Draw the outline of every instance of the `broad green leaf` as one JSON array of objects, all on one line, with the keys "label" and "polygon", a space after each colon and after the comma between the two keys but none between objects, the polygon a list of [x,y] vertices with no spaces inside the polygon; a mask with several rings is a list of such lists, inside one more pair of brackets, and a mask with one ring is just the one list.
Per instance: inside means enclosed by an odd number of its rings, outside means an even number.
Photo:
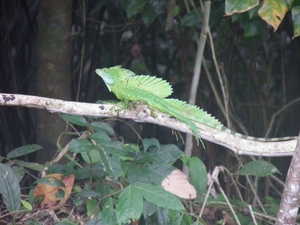
[{"label": "broad green leaf", "polygon": [[89,124],[88,123],[84,117],[82,116],[76,115],[64,114],[60,116],[67,122],[71,122],[70,123],[80,126],[85,127]]},{"label": "broad green leaf", "polygon": [[129,18],[130,18],[135,15],[142,11],[143,7],[147,4],[148,0],[130,0],[128,5],[127,6],[126,11],[128,19]]},{"label": "broad green leaf", "polygon": [[159,15],[157,15],[155,10],[151,4],[147,4],[144,11],[143,11],[142,15],[142,19],[144,23],[145,23],[147,27],[149,27],[157,17]]},{"label": "broad green leaf", "polygon": [[144,169],[137,166],[133,164],[132,164],[128,166],[127,174],[127,178],[128,178],[130,184],[144,183],[148,183],[152,182],[150,180],[149,174],[150,176],[150,171],[148,169]]},{"label": "broad green leaf", "polygon": [[277,214],[277,213],[279,209],[280,203],[280,199],[274,199],[273,197],[267,196],[265,198],[266,204],[267,202],[265,209],[266,207],[267,212],[269,212],[273,214],[273,215]]},{"label": "broad green leaf", "polygon": [[252,37],[261,34],[262,30],[264,29],[266,25],[265,24],[261,19],[257,19],[257,18],[255,19],[251,19],[253,20],[244,23],[244,32],[243,36],[246,37]]},{"label": "broad green leaf", "polygon": [[80,153],[84,161],[89,164],[94,164],[98,162],[101,162],[101,159],[99,151],[95,148],[89,151],[88,152],[84,151]]},{"label": "broad green leaf", "polygon": [[240,13],[248,11],[255,7],[259,4],[259,0],[225,0],[225,15],[227,16],[231,15],[235,13]]},{"label": "broad green leaf", "polygon": [[106,224],[105,224],[102,218],[102,214],[100,212],[99,214],[88,222],[87,221],[86,225],[108,225]]},{"label": "broad green leaf", "polygon": [[31,162],[27,162],[20,160],[15,160],[17,159],[13,160],[11,160],[15,163],[23,167],[31,169],[37,171],[41,172],[44,168],[44,165],[36,163]]},{"label": "broad green leaf", "polygon": [[75,223],[71,222],[67,219],[63,219],[59,222],[56,222],[55,225],[75,225]]},{"label": "broad green leaf", "polygon": [[171,220],[171,224],[174,225],[191,225],[192,223],[191,217],[189,215],[179,212],[181,211],[170,210],[169,215]]},{"label": "broad green leaf", "polygon": [[143,205],[143,214],[145,218],[146,218],[154,214],[157,210],[157,205],[154,204],[144,200]]},{"label": "broad green leaf", "polygon": [[25,155],[27,155],[38,150],[42,149],[43,148],[39,145],[33,144],[31,145],[27,145],[20,147],[17,148],[11,151],[7,154],[7,158],[11,159],[17,157]]},{"label": "broad green leaf", "polygon": [[99,178],[105,175],[105,173],[103,165],[99,162],[97,163],[96,163],[91,166],[89,166],[89,165],[79,169],[77,169],[75,173],[76,179],[86,179],[90,178],[91,172],[94,178]]},{"label": "broad green leaf", "polygon": [[200,10],[194,10],[189,13],[184,15],[181,21],[182,25],[182,26],[191,27],[196,26],[194,25],[200,24],[201,20],[200,19]]},{"label": "broad green leaf", "polygon": [[61,187],[65,187],[65,184],[60,180],[54,177],[44,177],[39,179],[35,182],[38,183],[47,185]]},{"label": "broad green leaf", "polygon": [[107,134],[107,133],[103,131],[99,131],[97,132],[96,132],[90,135],[89,138],[97,142],[98,143],[102,143],[102,141],[111,141],[111,139]]},{"label": "broad green leaf", "polygon": [[111,167],[112,176],[114,179],[115,180],[121,176],[123,172],[122,164],[120,159],[116,156],[114,155],[110,157],[109,160]]},{"label": "broad green leaf", "polygon": [[162,181],[170,174],[171,174],[172,171],[176,169],[176,168],[168,164],[152,164],[148,166],[149,174],[148,176],[152,179],[150,180],[155,183],[157,185],[161,186]]},{"label": "broad green leaf", "polygon": [[249,216],[248,215],[244,215],[240,213],[236,213],[236,215],[238,219],[240,224],[248,224],[246,225],[251,224],[249,225],[253,224],[253,222]]},{"label": "broad green leaf", "polygon": [[123,190],[119,196],[117,205],[116,206],[116,214],[117,220],[119,224],[124,223],[130,223],[131,219],[135,220],[139,219],[142,213],[143,207],[143,199],[139,191],[132,186],[128,186]]},{"label": "broad green leaf", "polygon": [[92,121],[91,126],[95,131],[102,133],[103,132],[110,136],[115,136],[115,133],[112,127],[108,124],[104,122],[93,122]]},{"label": "broad green leaf", "polygon": [[31,211],[33,207],[32,206],[28,201],[22,200],[21,199],[21,203],[27,210]]},{"label": "broad green leaf", "polygon": [[300,6],[295,6],[297,7],[293,7],[291,11],[292,15],[293,24],[294,32],[293,38],[300,36]]},{"label": "broad green leaf", "polygon": [[199,219],[192,224],[193,225],[207,225],[207,223],[201,218],[196,218]]},{"label": "broad green leaf", "polygon": [[272,26],[274,29],[274,31],[276,31],[286,14],[289,9],[287,4],[285,0],[265,0],[263,3],[262,7],[259,9],[258,13],[261,18],[268,24]]},{"label": "broad green leaf", "polygon": [[180,7],[177,5],[173,5],[175,6],[172,6],[173,15],[174,17],[177,16],[180,11]]},{"label": "broad green leaf", "polygon": [[89,141],[85,139],[73,139],[69,144],[69,152],[74,153],[80,153],[84,151],[89,151],[93,149],[94,147],[94,145]]},{"label": "broad green leaf", "polygon": [[77,193],[75,197],[77,198],[82,197],[87,198],[98,197],[99,195],[100,194],[92,190],[82,190],[82,191]]},{"label": "broad green leaf", "polygon": [[98,200],[91,198],[93,199],[87,199],[86,202],[87,215],[90,217],[90,216],[97,215],[99,213],[100,213],[99,203]]},{"label": "broad green leaf", "polygon": [[99,146],[101,148],[105,149],[105,150],[108,154],[113,155],[123,160],[129,159],[131,160],[133,155],[131,149],[126,147],[122,142],[117,141],[105,140],[98,137],[100,136],[95,137],[94,135],[90,135],[91,139],[95,141]]},{"label": "broad green leaf", "polygon": [[249,163],[248,163],[243,167],[241,169],[238,173],[238,174],[243,175],[252,175],[260,177],[264,177],[274,173],[280,173],[278,169],[272,164],[266,161],[262,160],[256,160],[258,161],[253,161]]},{"label": "broad green leaf", "polygon": [[148,138],[144,139],[143,140],[143,147],[144,151],[146,151],[151,147],[153,147],[160,148],[160,144],[158,140],[154,138],[146,139]]},{"label": "broad green leaf", "polygon": [[175,196],[161,188],[161,187],[150,184],[144,183],[140,183],[142,184],[137,184],[132,186],[132,189],[136,191],[133,192],[138,192],[144,198],[148,201],[160,207],[162,207],[168,209],[180,210],[184,210],[184,208],[180,200]]},{"label": "broad green leaf", "polygon": [[24,168],[21,168],[20,166],[14,165],[16,166],[12,166],[11,168],[17,178],[20,183],[21,181],[24,177],[25,173]]},{"label": "broad green leaf", "polygon": [[105,224],[109,224],[113,225],[118,224],[116,218],[114,206],[114,204],[116,201],[110,197],[109,197],[107,201],[105,203],[103,207],[102,214],[103,222],[104,220]]},{"label": "broad green leaf", "polygon": [[188,165],[190,169],[190,173],[191,179],[190,181],[197,191],[197,196],[200,197],[205,193],[206,193],[207,180],[206,177],[207,173],[206,168],[204,164],[200,159],[195,157],[191,157],[189,161]]},{"label": "broad green leaf", "polygon": [[169,210],[164,208],[158,207],[157,208],[157,209],[155,213],[152,217],[156,218],[155,219],[156,222],[157,220],[157,225],[161,225],[170,224],[171,221],[169,215]]},{"label": "broad green leaf", "polygon": [[118,156],[118,155],[109,153],[107,148],[104,149],[104,148],[97,145],[95,148],[98,152],[100,156],[101,161],[107,173],[115,179],[117,179],[121,174],[123,170],[122,167],[121,162]]},{"label": "broad green leaf", "polygon": [[166,145],[162,145],[158,148],[151,148],[147,151],[145,152],[138,153],[134,160],[137,163],[144,163],[148,162],[161,163],[174,163],[182,154],[182,152],[176,145],[170,144]]},{"label": "broad green leaf", "polygon": [[0,163],[0,193],[2,194],[2,198],[4,203],[6,207],[9,212],[13,212],[17,211],[20,207],[21,201],[21,193],[19,183],[17,178],[11,169],[11,168],[4,164]]}]

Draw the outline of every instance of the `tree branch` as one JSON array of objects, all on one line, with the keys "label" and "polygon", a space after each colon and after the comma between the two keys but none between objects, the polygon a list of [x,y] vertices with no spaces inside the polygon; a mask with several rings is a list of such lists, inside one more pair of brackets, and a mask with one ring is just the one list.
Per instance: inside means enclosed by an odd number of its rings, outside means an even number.
[{"label": "tree branch", "polygon": [[[184,123],[175,119],[148,106],[141,102],[135,103],[134,107],[124,110],[115,104],[98,104],[74,102],[48,98],[26,95],[0,93],[0,105],[7,106],[20,106],[32,108],[44,109],[52,113],[63,113],[75,115],[79,115],[97,117],[117,117],[125,119],[131,119],[138,122],[146,122],[156,124],[187,133],[191,133],[189,127]],[[194,122],[198,128],[200,137],[204,139],[228,148],[240,155],[269,156],[286,156],[293,155],[297,140],[292,140],[273,142],[267,142],[253,141],[240,138],[226,132],[212,128],[203,124]]]}]

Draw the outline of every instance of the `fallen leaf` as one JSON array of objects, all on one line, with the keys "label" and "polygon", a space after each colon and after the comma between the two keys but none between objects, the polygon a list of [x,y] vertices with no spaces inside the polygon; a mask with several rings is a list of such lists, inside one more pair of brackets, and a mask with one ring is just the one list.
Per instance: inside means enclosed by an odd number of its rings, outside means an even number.
[{"label": "fallen leaf", "polygon": [[46,207],[51,208],[55,207],[56,208],[61,206],[66,202],[69,197],[71,193],[75,177],[73,173],[71,175],[67,177],[63,177],[63,174],[50,174],[44,177],[49,179],[54,178],[61,180],[65,185],[65,187],[63,187],[48,185],[42,183],[38,183],[38,184],[34,191],[34,197],[41,196],[43,197],[43,201],[41,203],[41,207],[44,208]]},{"label": "fallen leaf", "polygon": [[188,199],[192,199],[196,198],[196,191],[194,187],[190,184],[187,178],[187,177],[181,170],[177,169],[178,170],[173,170],[171,174],[166,177],[162,182],[161,186],[167,191],[181,198]]}]

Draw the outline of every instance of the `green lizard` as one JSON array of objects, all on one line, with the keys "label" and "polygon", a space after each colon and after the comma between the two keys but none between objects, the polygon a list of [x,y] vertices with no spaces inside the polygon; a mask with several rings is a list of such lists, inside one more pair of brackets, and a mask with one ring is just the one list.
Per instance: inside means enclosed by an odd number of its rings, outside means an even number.
[{"label": "green lizard", "polygon": [[278,141],[294,139],[294,137],[272,138],[258,138],[244,135],[233,131],[227,128],[215,118],[203,110],[195,106],[187,104],[186,102],[175,99],[165,98],[171,95],[173,91],[171,85],[167,82],[157,77],[145,75],[137,75],[131,71],[123,68],[120,66],[115,66],[110,68],[96,69],[96,73],[103,79],[108,89],[115,94],[117,98],[124,102],[124,107],[127,108],[129,101],[136,101],[141,100],[145,102],[150,106],[162,112],[172,116],[187,124],[199,144],[200,137],[196,126],[193,122],[197,122],[206,125],[215,129],[227,132],[244,139],[259,141]]}]

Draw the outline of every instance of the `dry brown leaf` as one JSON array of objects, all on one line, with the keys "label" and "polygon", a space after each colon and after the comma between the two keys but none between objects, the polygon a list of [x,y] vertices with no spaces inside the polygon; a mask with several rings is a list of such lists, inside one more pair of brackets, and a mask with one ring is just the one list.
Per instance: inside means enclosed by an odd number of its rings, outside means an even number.
[{"label": "dry brown leaf", "polygon": [[196,191],[194,187],[190,184],[186,176],[183,172],[178,169],[177,170],[173,170],[171,174],[166,177],[162,182],[161,186],[167,191],[181,198],[188,199],[192,199],[196,198]]},{"label": "dry brown leaf", "polygon": [[[67,200],[69,197],[71,193],[74,181],[75,176],[72,173],[71,175],[67,177],[63,177],[63,174],[50,174],[44,177],[51,178],[55,178],[61,180],[65,185],[65,187],[59,187],[55,186],[47,185],[40,183],[37,186],[34,191],[34,197],[41,196],[43,197],[43,201],[41,203],[41,207],[44,208],[45,206],[53,208],[55,206],[56,209],[57,205],[56,203],[58,203],[58,206],[62,206]],[[65,191],[64,192],[64,197],[62,198],[57,198],[56,195],[59,190]]]},{"label": "dry brown leaf", "polygon": [[223,220],[224,223],[225,221],[225,225],[236,225],[235,221],[231,218],[229,214],[224,210],[222,210],[222,214],[224,222]]}]

